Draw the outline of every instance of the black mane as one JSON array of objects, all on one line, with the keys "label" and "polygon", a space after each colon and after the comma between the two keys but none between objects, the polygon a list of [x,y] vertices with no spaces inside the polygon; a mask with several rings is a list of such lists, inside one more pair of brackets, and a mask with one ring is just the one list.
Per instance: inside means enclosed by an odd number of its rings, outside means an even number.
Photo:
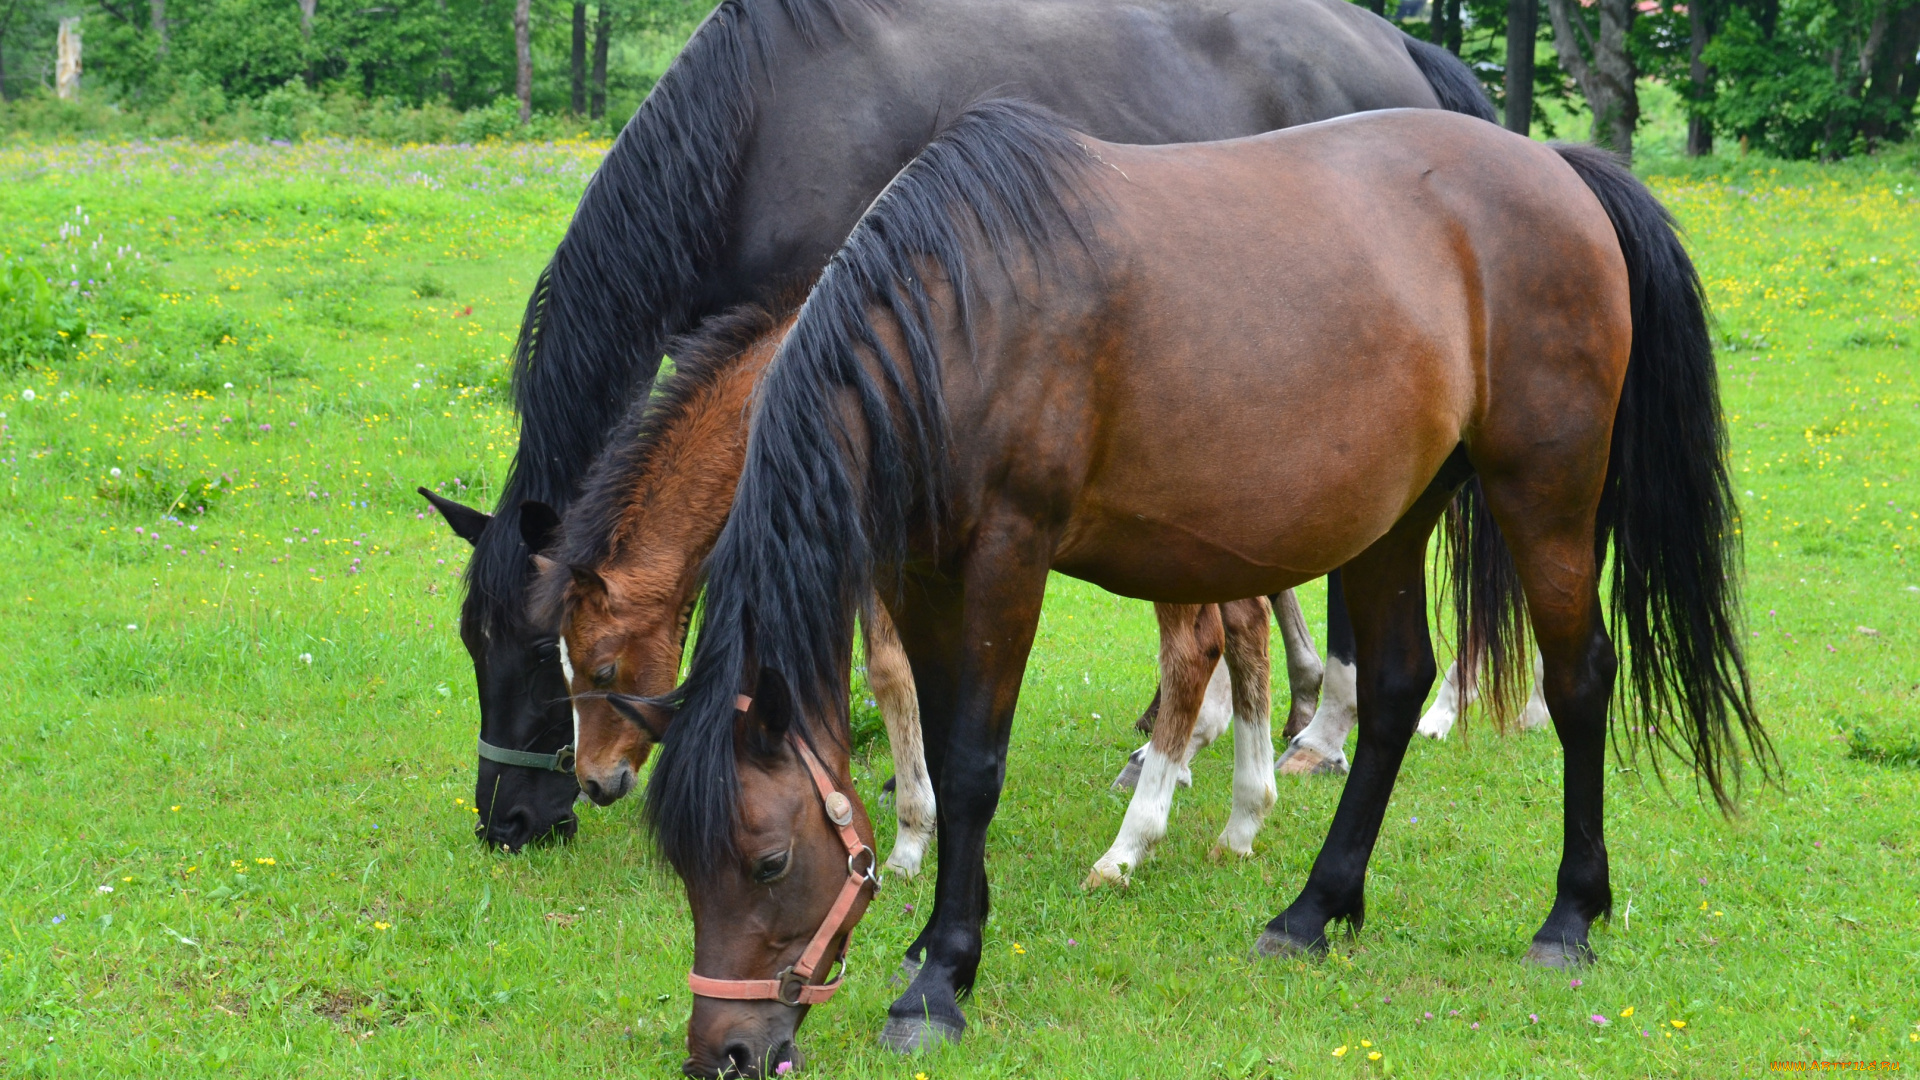
[{"label": "black mane", "polygon": [[757,113],[755,63],[764,71],[770,60],[769,8],[777,8],[810,47],[821,40],[828,26],[843,30],[850,9],[884,10],[890,0],[725,0],[708,16],[621,133],[581,197],[572,222],[532,291],[514,352],[513,395],[521,420],[520,441],[491,526],[478,544],[467,572],[469,614],[502,632],[520,619],[527,555],[520,540],[519,506],[534,499],[564,511],[627,402],[652,383],[665,336],[686,321],[685,286],[727,241],[724,212],[738,178],[741,154]]},{"label": "black mane", "polygon": [[[649,784],[646,809],[662,852],[684,874],[708,873],[731,854],[737,804],[734,724],[736,695],[771,675],[795,700],[794,733],[817,746],[823,738],[844,742],[845,684],[838,678],[851,645],[854,614],[877,560],[898,560],[914,523],[940,520],[948,449],[939,346],[944,327],[923,279],[935,267],[948,283],[964,330],[971,282],[1003,266],[1006,253],[1025,249],[1041,259],[1056,242],[1081,238],[1080,178],[1094,158],[1057,118],[1029,104],[990,100],[967,109],[894,178],[831,260],[762,381],[747,460],[728,523],[710,559],[706,604],[689,679],[664,702],[677,710]],[[849,391],[864,417],[865,445],[851,446],[848,429],[832,421]],[[873,317],[877,309],[904,345],[903,356],[884,348]],[[863,458],[865,483],[858,483],[848,454]]]}]

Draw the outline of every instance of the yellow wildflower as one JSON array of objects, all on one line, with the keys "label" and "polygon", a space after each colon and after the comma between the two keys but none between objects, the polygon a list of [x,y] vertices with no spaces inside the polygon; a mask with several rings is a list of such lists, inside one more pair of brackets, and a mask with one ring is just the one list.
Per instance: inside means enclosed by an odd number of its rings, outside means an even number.
[{"label": "yellow wildflower", "polygon": [[1623,1010],[1619,1015],[1623,1018],[1629,1018],[1633,1016],[1635,1011],[1634,1007],[1630,1006]]},{"label": "yellow wildflower", "polygon": [[1013,951],[1015,955],[1024,955],[1026,952],[1022,944],[1017,942],[1013,944]]},{"label": "yellow wildflower", "polygon": [[1364,1039],[1360,1041],[1360,1046],[1364,1048],[1370,1048],[1373,1044],[1368,1040]]},{"label": "yellow wildflower", "polygon": [[1368,1054],[1368,1061],[1378,1061],[1382,1056],[1381,1052],[1377,1051],[1373,1051]]},{"label": "yellow wildflower", "polygon": [[1676,1029],[1684,1029],[1687,1025],[1686,1021],[1678,1019],[1675,1019],[1670,1021],[1671,1026]]},{"label": "yellow wildflower", "polygon": [[389,929],[391,924],[383,921],[377,921],[373,924],[376,930],[383,931]]},{"label": "yellow wildflower", "polygon": [[1349,1047],[1346,1045],[1341,1045],[1332,1051],[1332,1056],[1339,1057],[1343,1057],[1348,1051]]},{"label": "yellow wildflower", "polygon": [[181,807],[180,805],[172,805],[169,811],[176,812],[180,811]]}]

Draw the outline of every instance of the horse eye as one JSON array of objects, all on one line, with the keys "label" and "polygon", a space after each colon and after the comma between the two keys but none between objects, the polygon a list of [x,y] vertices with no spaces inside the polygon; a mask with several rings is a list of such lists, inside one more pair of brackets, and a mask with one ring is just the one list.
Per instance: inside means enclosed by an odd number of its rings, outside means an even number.
[{"label": "horse eye", "polygon": [[789,867],[790,851],[784,851],[756,861],[752,875],[754,881],[761,884],[769,884],[785,876]]},{"label": "horse eye", "polygon": [[614,663],[608,663],[594,670],[591,676],[595,686],[603,688],[610,685],[613,681],[616,673],[616,669]]},{"label": "horse eye", "polygon": [[542,661],[550,661],[558,659],[559,649],[559,644],[557,640],[543,641],[535,647],[535,654]]}]

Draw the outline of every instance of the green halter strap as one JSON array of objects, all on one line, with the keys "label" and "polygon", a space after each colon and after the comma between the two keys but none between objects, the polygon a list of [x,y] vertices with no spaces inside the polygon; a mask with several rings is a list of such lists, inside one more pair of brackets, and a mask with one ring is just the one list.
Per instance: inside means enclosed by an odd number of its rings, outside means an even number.
[{"label": "green halter strap", "polygon": [[575,747],[570,743],[551,753],[538,753],[497,747],[481,739],[478,743],[478,755],[483,759],[506,765],[569,773],[574,771]]}]

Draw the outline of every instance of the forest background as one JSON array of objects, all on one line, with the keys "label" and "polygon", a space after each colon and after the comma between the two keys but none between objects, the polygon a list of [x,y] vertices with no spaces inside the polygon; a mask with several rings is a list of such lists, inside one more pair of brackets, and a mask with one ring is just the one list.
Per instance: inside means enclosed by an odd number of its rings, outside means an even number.
[{"label": "forest background", "polygon": [[[0,0],[0,137],[29,138],[174,136],[290,140],[327,135],[368,137],[401,143],[612,135],[630,116],[711,5],[704,0]],[[1512,128],[1550,137],[1587,138],[1629,154],[1646,113],[1642,95],[1669,94],[1687,128],[1680,148],[1690,157],[1731,150],[1791,159],[1847,157],[1908,138],[1920,89],[1920,0],[1360,0],[1416,36],[1445,45],[1472,65]],[[83,45],[77,88],[64,99],[57,93],[56,44],[63,20]]]}]

